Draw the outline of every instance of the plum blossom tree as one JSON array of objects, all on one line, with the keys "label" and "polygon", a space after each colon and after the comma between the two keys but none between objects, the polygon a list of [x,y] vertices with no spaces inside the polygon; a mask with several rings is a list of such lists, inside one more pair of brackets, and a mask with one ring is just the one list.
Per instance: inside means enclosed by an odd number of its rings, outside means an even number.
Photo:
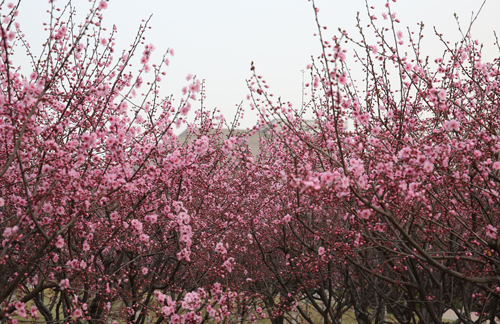
[{"label": "plum blossom tree", "polygon": [[[361,28],[359,41],[344,32],[327,41],[325,29],[318,23],[318,35],[323,46],[323,54],[310,66],[312,99],[306,105],[314,115],[313,121],[307,121],[302,109],[296,110],[280,101],[275,102],[260,76],[254,75],[249,84],[253,105],[261,117],[260,125],[275,125],[269,129],[271,139],[264,145],[258,160],[261,170],[270,176],[270,188],[279,188],[280,204],[265,216],[275,220],[266,224],[272,228],[256,240],[263,262],[280,270],[272,272],[277,281],[288,276],[310,276],[311,281],[302,285],[302,292],[311,302],[322,301],[316,307],[326,322],[339,322],[335,312],[330,313],[329,299],[337,299],[336,293],[344,294],[347,307],[353,307],[358,322],[367,323],[382,320],[386,308],[400,322],[441,323],[444,312],[451,309],[461,322],[494,321],[500,314],[498,301],[500,290],[498,227],[498,178],[500,145],[498,135],[498,94],[499,70],[498,59],[488,63],[483,60],[479,44],[469,33],[464,33],[462,41],[452,47],[438,34],[444,47],[444,56],[436,59],[434,67],[423,57],[420,46],[421,32],[404,34],[396,29],[399,22],[388,1],[382,13],[388,23],[377,25],[373,7],[367,7],[373,38]],[[358,46],[353,55],[365,76],[363,82],[353,80],[344,41]],[[322,282],[335,279],[335,274],[344,274],[348,277],[332,292]],[[329,262],[348,265],[330,273],[324,272]],[[325,298],[314,297],[310,291],[326,292]],[[348,129],[344,126],[347,120],[353,121],[355,127]],[[342,300],[333,304],[342,307]],[[358,16],[358,27],[363,24]],[[320,10],[314,10],[317,19]]]},{"label": "plum blossom tree", "polygon": [[[1,87],[0,96],[0,231],[2,243],[0,255],[0,320],[14,323],[21,319],[31,318],[48,322],[79,322],[100,323],[109,320],[143,323],[147,320],[195,323],[211,318],[219,321],[229,315],[236,294],[216,282],[203,279],[212,272],[231,267],[231,260],[207,260],[192,255],[206,253],[205,249],[193,248],[194,244],[212,249],[218,241],[217,236],[194,238],[208,221],[200,210],[213,194],[207,183],[231,173],[234,166],[219,163],[225,155],[219,145],[221,120],[213,117],[199,123],[199,129],[216,129],[205,134],[192,132],[193,143],[180,143],[173,132],[173,126],[182,123],[201,90],[200,81],[188,76],[184,97],[176,108],[171,97],[159,98],[160,81],[173,50],[169,50],[159,65],[149,62],[155,46],[142,42],[147,23],[141,26],[129,50],[117,55],[114,48],[115,29],[108,31],[101,25],[107,2],[102,0],[92,2],[92,8],[81,25],[73,21],[74,9],[70,2],[61,8],[51,1],[50,22],[46,26],[49,34],[40,56],[35,56],[15,20],[19,4],[0,4],[2,11],[0,62]],[[20,46],[26,49],[32,70],[28,76],[14,63],[19,54],[14,50]],[[130,70],[133,55],[142,50],[140,68],[135,76]]]},{"label": "plum blossom tree", "polygon": [[[169,49],[159,64],[150,63],[155,47],[142,41],[148,22],[141,26],[129,50],[117,55],[114,48],[115,29],[108,31],[101,25],[107,1],[94,1],[83,24],[74,23],[71,2],[59,9],[53,1],[47,38],[40,56],[34,55],[15,19],[19,5],[1,3],[0,82],[0,320],[13,324],[21,320],[90,323],[118,322],[137,323],[164,323],[246,322],[269,317],[272,323],[307,322],[341,323],[345,314],[354,315],[359,323],[387,322],[387,312],[400,323],[441,323],[444,312],[452,310],[459,324],[500,320],[499,195],[500,172],[499,107],[500,59],[485,63],[478,43],[468,31],[454,47],[442,39],[444,55],[429,63],[420,51],[421,29],[417,34],[398,31],[399,22],[388,1],[381,14],[385,22],[377,23],[373,7],[368,7],[370,37],[363,28],[355,39],[344,32],[327,40],[326,29],[318,23],[320,11],[312,1],[323,53],[309,65],[311,99],[298,109],[273,98],[262,77],[255,73],[249,81],[251,105],[260,115],[260,122],[250,131],[221,131],[225,120],[201,107],[188,127],[186,141],[179,141],[172,127],[186,122],[186,116],[203,94],[202,83],[189,74],[183,92],[185,96],[176,106],[172,97],[159,98],[160,82],[173,51]],[[15,65],[18,45],[25,48],[32,63],[30,73]],[[249,151],[249,137],[261,134],[259,153]],[[356,81],[350,68],[354,62],[362,69],[364,80]],[[134,53],[142,53],[136,73],[130,71]],[[356,46],[353,62],[349,61],[345,40]],[[355,126],[346,128],[349,119]]]}]

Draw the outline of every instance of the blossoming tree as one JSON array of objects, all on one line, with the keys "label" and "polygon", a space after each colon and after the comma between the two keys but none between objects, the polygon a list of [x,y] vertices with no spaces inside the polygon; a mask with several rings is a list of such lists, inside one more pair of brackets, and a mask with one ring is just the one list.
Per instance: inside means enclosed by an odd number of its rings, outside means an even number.
[{"label": "blossoming tree", "polygon": [[[480,323],[500,317],[499,172],[500,168],[499,113],[499,59],[484,63],[478,43],[467,32],[453,48],[443,40],[444,55],[430,64],[421,56],[420,33],[402,33],[388,2],[381,12],[387,23],[377,24],[373,7],[367,7],[372,38],[361,27],[359,39],[344,33],[327,40],[324,27],[318,24],[323,54],[309,66],[312,98],[301,110],[274,100],[256,73],[249,82],[252,104],[261,117],[252,134],[263,134],[258,153],[248,150],[248,132],[222,132],[223,119],[200,108],[183,141],[179,141],[172,127],[183,122],[197,99],[203,95],[200,82],[188,75],[183,98],[177,106],[171,97],[158,97],[164,70],[173,51],[168,51],[159,65],[150,62],[154,46],[141,43],[147,26],[142,26],[128,52],[117,55],[114,48],[114,30],[108,32],[101,24],[106,1],[94,1],[84,24],[74,23],[71,3],[59,9],[53,2],[47,40],[39,57],[34,55],[15,20],[19,4],[1,4],[0,88],[0,320],[12,323],[29,319],[62,322],[202,323],[211,321],[244,322],[270,316],[272,323],[311,322],[340,323],[346,314],[354,316],[359,323],[385,322],[389,312],[398,323],[441,323],[444,312],[451,310],[460,321]],[[355,58],[365,77],[363,82],[353,80],[344,40],[356,45]],[[16,65],[16,45],[25,47],[32,65],[29,73]],[[129,69],[134,53],[141,53],[139,70],[134,75]],[[313,112],[314,118],[306,117],[303,111]],[[317,21],[319,10],[312,1]],[[345,127],[349,119],[355,126]]]},{"label": "blossoming tree", "polygon": [[[280,102],[274,102],[256,74],[250,84],[254,106],[261,114],[261,124],[275,123],[270,140],[261,152],[261,168],[268,171],[281,191],[283,203],[272,216],[283,240],[272,245],[284,251],[280,258],[276,252],[272,262],[281,265],[279,271],[274,273],[277,279],[287,276],[319,276],[303,288],[320,292],[318,297],[303,291],[320,313],[326,322],[337,321],[343,306],[353,307],[358,322],[368,323],[382,319],[386,309],[400,322],[441,323],[444,312],[452,309],[459,321],[492,320],[499,316],[500,287],[498,229],[500,146],[498,131],[498,85],[500,75],[498,61],[484,62],[477,42],[465,33],[462,41],[453,48],[443,39],[444,55],[435,59],[435,68],[423,58],[419,42],[423,32],[405,35],[396,29],[399,23],[388,2],[381,14],[388,22],[378,26],[372,7],[367,7],[373,38],[360,27],[360,39],[356,40],[344,33],[327,41],[324,28],[318,24],[323,53],[310,67],[312,99],[308,104],[314,115],[313,121],[307,121],[303,114]],[[353,80],[342,45],[345,40],[359,47],[354,56],[365,77],[363,82]],[[343,273],[349,278],[332,292],[324,283]],[[348,265],[343,271],[340,266],[333,274],[324,271],[333,263]],[[270,248],[262,249],[261,259],[268,262]],[[259,247],[270,243],[267,235],[262,235]],[[330,303],[337,298],[340,292],[347,302]],[[345,123],[352,120],[355,127],[346,130]]]},{"label": "blossoming tree", "polygon": [[[215,282],[202,279],[214,269],[230,267],[227,260],[205,260],[192,254],[206,254],[206,249],[193,248],[194,235],[207,223],[199,209],[214,195],[207,183],[231,172],[232,165],[223,166],[220,162],[225,157],[219,144],[221,120],[214,117],[198,123],[199,129],[216,129],[205,133],[192,133],[193,142],[178,142],[171,126],[181,124],[200,91],[201,83],[189,76],[184,98],[176,108],[171,98],[159,98],[160,81],[172,50],[168,51],[159,65],[149,62],[154,45],[143,45],[142,39],[147,25],[141,26],[128,52],[117,55],[114,48],[114,29],[109,32],[101,25],[103,11],[107,8],[107,1],[95,1],[83,24],[79,25],[72,20],[74,11],[71,2],[59,9],[53,1],[47,38],[39,58],[32,52],[15,20],[19,4],[1,4],[4,15],[1,26],[0,157],[0,224],[2,239],[0,254],[0,319],[13,322],[30,317],[51,322],[57,321],[104,322],[106,318],[141,323],[148,319],[190,322],[201,322],[201,308],[206,310],[206,318],[222,319],[229,314],[235,294]],[[26,48],[32,72],[27,75],[15,64],[18,54],[13,51],[19,46]],[[195,243],[214,251],[218,237],[200,237]],[[135,75],[129,69],[133,54],[139,51],[141,67]]]}]

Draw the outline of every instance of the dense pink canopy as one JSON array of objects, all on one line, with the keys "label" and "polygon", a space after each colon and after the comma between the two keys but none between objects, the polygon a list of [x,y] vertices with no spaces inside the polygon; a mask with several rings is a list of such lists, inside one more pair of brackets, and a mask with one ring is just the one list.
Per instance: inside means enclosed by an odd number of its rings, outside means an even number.
[{"label": "dense pink canopy", "polygon": [[[261,119],[251,131],[236,130],[239,112],[229,130],[223,117],[204,109],[202,102],[194,121],[187,123],[186,116],[204,96],[203,83],[189,74],[182,99],[175,107],[171,97],[160,98],[158,93],[171,50],[167,50],[161,62],[149,62],[155,46],[143,42],[144,24],[128,52],[114,52],[114,32],[100,27],[108,3],[96,0],[82,25],[72,21],[70,5],[59,8],[53,3],[47,39],[40,57],[33,54],[15,20],[18,4],[2,4],[0,55],[0,319],[13,323],[27,319],[70,322],[199,323],[210,321],[243,322],[269,316],[274,324],[286,321],[340,323],[343,316],[352,315],[360,323],[384,322],[388,313],[400,323],[441,323],[444,312],[451,310],[461,322],[500,319],[500,246],[498,232],[500,221],[499,60],[483,62],[479,43],[468,34],[453,47],[443,40],[444,54],[432,63],[420,53],[419,35],[397,31],[389,3],[382,10],[387,22],[377,23],[369,7],[369,28],[377,41],[370,43],[363,29],[355,40],[345,33],[326,41],[317,22],[324,53],[307,67],[312,80],[305,86],[313,98],[298,109],[275,98],[253,64],[248,82],[251,106]],[[357,81],[351,77],[344,40],[359,46],[354,58],[366,77]],[[23,46],[32,62],[31,75],[24,75],[15,63]],[[140,69],[134,72],[130,67],[133,55],[140,55]],[[187,124],[188,130],[179,137],[174,134],[173,126]]]}]

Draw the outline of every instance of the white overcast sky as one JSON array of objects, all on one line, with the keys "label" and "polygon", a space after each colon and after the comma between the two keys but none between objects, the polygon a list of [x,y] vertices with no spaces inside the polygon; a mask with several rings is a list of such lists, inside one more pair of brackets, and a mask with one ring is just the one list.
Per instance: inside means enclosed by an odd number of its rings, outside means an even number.
[{"label": "white overcast sky", "polygon": [[[125,49],[132,41],[142,20],[153,14],[150,24],[153,28],[146,33],[146,43],[154,43],[157,53],[151,60],[159,60],[163,52],[170,48],[175,50],[163,87],[163,95],[175,94],[178,99],[182,87],[187,84],[185,78],[190,72],[206,82],[207,108],[219,107],[229,120],[236,104],[243,102],[248,105],[245,99],[248,92],[245,80],[251,76],[250,61],[254,62],[258,73],[266,79],[271,87],[271,92],[296,106],[300,105],[301,95],[302,70],[310,63],[311,55],[316,56],[320,53],[321,46],[314,34],[317,30],[311,3],[305,0],[111,0],[104,14],[104,26],[116,25],[118,29],[116,50]],[[400,0],[394,4],[391,0],[391,7],[401,21],[399,28],[404,31],[406,26],[417,32],[417,22],[423,21],[426,26],[423,54],[436,58],[444,49],[430,39],[435,39],[432,27],[436,27],[450,41],[458,41],[459,35],[453,14],[458,13],[462,26],[467,27],[472,11],[477,12],[483,0]],[[317,0],[316,4],[319,9],[320,24],[328,26],[327,35],[331,38],[340,26],[355,35],[356,13],[360,12],[365,26],[368,22],[364,0]],[[22,0],[18,20],[35,53],[39,53],[39,45],[46,36],[41,22],[47,21],[48,0]],[[472,30],[472,36],[484,43],[490,58],[499,56],[494,44],[493,30],[500,31],[500,0],[488,0]],[[382,22],[381,12],[385,11],[385,0],[369,0],[369,4],[375,6],[374,12]],[[73,0],[73,4],[83,13],[90,7],[87,0]],[[251,126],[256,119],[248,111],[241,126]],[[57,4],[63,5],[66,0],[57,0]]]}]

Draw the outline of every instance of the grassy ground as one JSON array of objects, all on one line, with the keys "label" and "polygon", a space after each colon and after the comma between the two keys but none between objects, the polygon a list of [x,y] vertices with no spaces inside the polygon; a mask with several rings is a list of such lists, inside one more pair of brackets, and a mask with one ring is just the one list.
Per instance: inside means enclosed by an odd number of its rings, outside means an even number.
[{"label": "grassy ground", "polygon": [[[355,315],[353,310],[348,310],[342,317],[342,324],[357,324],[357,322],[355,318]],[[312,319],[314,323],[323,323],[322,317],[317,313],[311,316]],[[398,323],[398,321],[390,314],[388,314],[386,320],[391,323]],[[267,319],[263,319],[258,321],[255,323],[264,324],[270,324],[271,320]],[[454,321],[452,320],[443,319],[443,323],[450,323]]]},{"label": "grassy ground", "polygon": [[[314,323],[322,323],[323,321],[322,317],[310,306],[306,305],[306,302],[303,302],[303,310],[309,311],[310,316]],[[353,310],[348,310],[342,317],[342,324],[357,324]],[[17,319],[21,323],[41,323],[45,322],[43,316],[42,318],[41,313],[38,321],[33,321],[31,318],[25,319],[15,315],[14,314],[13,319]],[[46,296],[44,302],[47,303],[53,295],[53,293],[50,289],[45,292]],[[270,324],[271,320],[267,318],[257,320],[256,323],[261,324]],[[393,316],[389,314],[387,316],[387,321],[393,323],[397,323]],[[154,323],[157,319],[155,315],[151,314],[151,316],[149,319],[149,323]],[[32,305],[33,307],[35,302],[31,301],[26,304],[28,312]],[[53,308],[52,313],[54,319],[56,318],[55,307]],[[120,306],[116,303],[112,305],[113,309]],[[63,315],[59,313],[61,322],[64,319]],[[443,324],[444,323],[452,322],[452,320],[443,320]],[[244,323],[253,323],[250,321],[244,321]],[[306,321],[301,320],[302,324]],[[300,315],[296,317],[301,318]],[[68,321],[71,322],[71,319]]]}]

